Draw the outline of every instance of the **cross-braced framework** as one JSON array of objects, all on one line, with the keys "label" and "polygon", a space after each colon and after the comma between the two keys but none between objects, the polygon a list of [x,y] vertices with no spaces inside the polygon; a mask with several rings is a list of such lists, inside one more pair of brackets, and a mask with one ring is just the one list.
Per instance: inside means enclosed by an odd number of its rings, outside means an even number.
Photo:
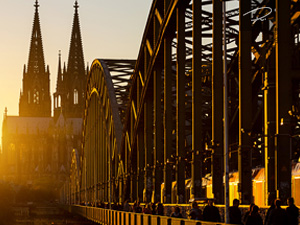
[{"label": "cross-braced framework", "polygon": [[80,168],[81,189],[79,195],[78,201],[95,202],[99,199],[103,201],[116,200],[113,198],[111,199],[107,196],[118,196],[119,193],[116,194],[119,186],[118,181],[118,177],[120,165],[120,149],[123,125],[121,119],[124,113],[124,109],[128,103],[128,90],[130,87],[130,77],[133,72],[133,67],[135,64],[135,60],[106,60],[98,59],[93,62],[89,74],[86,93],[86,104],[84,116],[82,145],[80,163]]},{"label": "cross-braced framework", "polygon": [[[208,1],[165,0],[153,2],[143,36],[137,61],[96,61],[92,67],[90,74],[103,74],[98,76],[90,75],[88,89],[83,137],[82,179],[81,190],[93,197],[86,197],[90,201],[107,201],[108,186],[111,182],[112,197],[116,200],[123,201],[127,199],[146,202],[185,203],[192,199],[214,197],[217,203],[222,203],[224,199],[223,183],[224,167],[224,156],[223,109],[224,101],[228,102],[229,140],[229,166],[231,171],[237,171],[238,197],[244,205],[253,202],[253,172],[256,167],[264,168],[264,185],[262,189],[261,204],[266,204],[276,195],[285,201],[291,195],[292,163],[299,158],[300,104],[300,60],[299,47],[300,3],[296,0],[287,1],[273,0],[228,1],[226,14],[226,55],[224,58],[222,2],[218,0]],[[94,146],[90,144],[90,139],[103,146],[105,157],[93,162]],[[228,99],[223,99],[223,84],[228,83]],[[108,73],[112,74],[119,72],[120,75],[109,78]],[[228,79],[223,83],[223,76],[226,71]],[[96,121],[105,121],[105,126],[99,127],[101,123]],[[223,67],[226,56],[226,70]],[[134,65],[134,72],[130,73]],[[106,82],[114,79],[118,81]]]},{"label": "cross-braced framework", "polygon": [[[125,198],[143,201],[158,201],[183,203],[191,199],[207,197],[202,188],[202,181],[208,174],[212,175],[212,191],[217,202],[223,202],[223,108],[223,88],[222,9],[220,1],[154,1],[149,16],[133,78],[123,138],[124,144],[122,150],[127,157],[127,174],[130,190]],[[283,50],[289,46],[287,40],[282,41],[284,33],[292,33],[292,37],[299,33],[298,22],[298,2],[278,3],[284,7],[276,12],[275,1],[252,1],[244,2],[234,1],[228,3],[226,14],[226,57],[227,61],[229,117],[230,171],[239,170],[239,197],[244,205],[252,201],[252,169],[258,166],[264,166],[267,161],[266,177],[277,177],[269,182],[266,192],[274,194],[277,189],[281,198],[286,199],[290,193],[290,182],[286,182],[290,177],[279,173],[280,167],[275,168],[275,160],[282,162],[281,168],[290,168],[289,155],[281,145],[290,146],[289,141],[294,133],[283,130],[282,126],[296,127],[295,124],[283,125],[272,133],[265,130],[274,125],[284,116],[288,122],[292,119],[287,113],[292,114],[293,104],[297,104],[297,99],[290,96],[288,101],[276,102],[275,85],[278,99],[285,95],[279,90],[296,90],[288,87],[293,79],[284,76],[288,70],[289,60],[280,57],[284,54],[289,57],[296,54]],[[272,71],[275,79],[276,70],[281,66],[287,68],[277,73],[278,79],[285,79],[285,85],[268,79]],[[285,32],[279,22],[291,20],[291,28],[287,23]],[[285,12],[287,5],[291,5],[290,10],[291,18],[288,18],[289,13]],[[276,54],[281,58],[281,63],[275,60]],[[297,66],[299,62],[293,61],[291,68]],[[280,44],[282,53],[276,53]],[[272,85],[275,92],[270,96]],[[279,160],[279,153],[285,161]],[[299,154],[293,148],[292,153]],[[279,114],[276,122],[275,114]],[[276,35],[279,42],[275,43]],[[271,81],[271,85],[264,86]],[[276,25],[279,31],[275,30]]]},{"label": "cross-braced framework", "polygon": [[[140,52],[133,77],[130,102],[124,130],[126,134],[124,151],[130,148],[127,175],[130,179],[132,189],[130,198],[146,201],[158,201],[184,203],[190,199],[203,197],[202,188],[202,179],[206,174],[211,172],[211,155],[210,150],[212,135],[212,91],[213,33],[212,1],[166,1],[161,3],[155,2],[152,7],[144,34]],[[233,8],[227,12],[227,44],[231,46],[226,55],[229,60],[233,57],[233,52],[237,49],[236,40],[238,40],[237,17],[240,10]],[[217,154],[219,162],[217,179],[222,180],[221,154]],[[219,24],[220,35],[218,42],[222,44],[222,28]],[[186,182],[191,182],[191,192],[186,190]],[[164,199],[160,196],[163,182]],[[172,182],[176,190],[172,196]],[[222,60],[222,49],[219,49],[219,56]],[[218,75],[222,78],[222,69]],[[222,68],[222,61],[218,66]],[[218,130],[223,130],[221,125]]]}]

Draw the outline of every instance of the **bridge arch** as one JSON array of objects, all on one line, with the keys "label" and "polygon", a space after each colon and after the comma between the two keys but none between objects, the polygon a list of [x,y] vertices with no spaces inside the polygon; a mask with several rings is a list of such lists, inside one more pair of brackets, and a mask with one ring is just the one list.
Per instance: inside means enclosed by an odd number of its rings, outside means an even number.
[{"label": "bridge arch", "polygon": [[[96,59],[92,63],[87,82],[85,107],[83,121],[81,155],[80,161],[81,167],[80,173],[81,175],[81,201],[93,203],[113,201],[116,199],[108,199],[108,196],[116,196],[115,192],[117,192],[122,183],[122,174],[118,171],[123,171],[118,169],[120,162],[120,150],[123,126],[121,119],[123,104],[126,104],[126,89],[134,61],[116,60],[108,60]],[[122,67],[129,67],[127,72],[119,72],[114,69]]]},{"label": "bridge arch", "polygon": [[[223,112],[223,104],[228,102],[229,140],[229,165],[231,171],[238,171],[239,194],[233,187],[230,192],[236,194],[243,204],[249,204],[252,200],[253,191],[252,176],[254,167],[267,165],[265,169],[266,189],[262,192],[271,194],[262,197],[264,204],[277,192],[286,199],[291,190],[290,175],[291,159],[289,153],[293,153],[294,159],[299,156],[299,148],[291,145],[294,140],[299,147],[299,124],[293,124],[289,121],[299,121],[299,86],[300,80],[299,71],[299,8],[294,1],[278,1],[286,7],[275,12],[279,17],[272,16],[266,22],[258,20],[253,24],[242,16],[253,8],[262,6],[274,8],[274,4],[267,0],[227,10],[226,44],[228,48],[224,57],[222,47],[222,6],[220,1],[205,1],[166,0],[153,2],[143,36],[138,58],[130,80],[121,85],[112,81],[114,77],[112,71],[118,67],[108,66],[112,62],[97,60],[93,63],[89,78],[83,136],[82,157],[82,186],[85,190],[87,201],[103,200],[107,184],[107,176],[111,178],[112,197],[142,201],[161,201],[165,203],[181,203],[204,197],[214,197],[217,203],[222,203],[224,199],[223,181],[224,165]],[[227,82],[230,87],[227,100],[223,95],[223,71],[222,66],[223,58],[227,59]],[[286,50],[284,46],[286,33],[292,33],[295,51]],[[94,156],[101,154],[112,154],[108,161],[100,162]],[[120,129],[116,129],[114,118],[118,113],[121,124]],[[256,12],[254,18],[261,18],[265,13],[264,9]],[[97,163],[102,164],[102,177],[98,177],[99,168]],[[280,183],[287,184],[283,191],[277,189]],[[290,64],[286,62],[286,57],[295,56]],[[289,28],[288,32],[279,31],[276,27]],[[111,136],[109,140],[104,135],[111,129]],[[285,73],[277,68],[284,68],[292,73]],[[275,98],[282,99],[276,106]],[[291,28],[285,21],[291,20]],[[280,168],[286,170],[285,174],[280,172]],[[101,123],[102,128],[101,132],[97,126]],[[284,54],[278,54],[279,47]],[[280,42],[276,43],[277,34]],[[274,178],[277,170],[276,183]],[[278,55],[281,60],[275,60]],[[111,123],[106,123],[108,117]],[[106,112],[112,113],[107,117]],[[279,162],[281,167],[275,166]],[[281,79],[284,83],[275,80]]]}]

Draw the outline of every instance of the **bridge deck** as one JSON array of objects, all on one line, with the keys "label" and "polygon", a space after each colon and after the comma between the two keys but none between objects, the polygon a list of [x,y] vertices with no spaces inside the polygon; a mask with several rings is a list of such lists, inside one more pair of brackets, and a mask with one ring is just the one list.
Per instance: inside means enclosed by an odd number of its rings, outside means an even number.
[{"label": "bridge deck", "polygon": [[227,223],[215,222],[211,222],[201,221],[186,219],[181,219],[164,216],[152,215],[140,213],[136,213],[120,211],[91,207],[85,206],[81,206],[75,205],[77,206],[68,206],[71,213],[75,213],[80,215],[96,223],[106,225],[224,225]]}]

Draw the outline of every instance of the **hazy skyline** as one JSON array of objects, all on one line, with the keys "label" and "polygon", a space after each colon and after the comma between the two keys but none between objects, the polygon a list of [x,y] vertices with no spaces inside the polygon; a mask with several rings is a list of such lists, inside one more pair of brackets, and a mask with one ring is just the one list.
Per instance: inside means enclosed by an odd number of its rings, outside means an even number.
[{"label": "hazy skyline", "polygon": [[[85,61],[90,65],[95,58],[103,58],[136,59],[137,57],[145,25],[152,2],[152,0],[128,0],[130,1],[116,0],[109,1],[103,0],[91,0],[87,1],[79,0],[79,14]],[[34,12],[34,6],[35,0],[23,1],[25,0],[16,0],[12,1],[0,0],[1,7],[0,12],[0,27],[2,35],[0,37],[0,105],[1,125],[0,136],[2,136],[2,118],[6,106],[8,110],[8,115],[18,115],[20,91],[22,87],[23,66],[28,63],[28,59]],[[50,66],[51,97],[56,87],[56,82],[59,50],[61,50],[62,57],[62,61],[67,63],[69,51],[69,47],[74,13],[74,4],[75,0],[39,0],[39,13],[45,60],[45,64]]]}]

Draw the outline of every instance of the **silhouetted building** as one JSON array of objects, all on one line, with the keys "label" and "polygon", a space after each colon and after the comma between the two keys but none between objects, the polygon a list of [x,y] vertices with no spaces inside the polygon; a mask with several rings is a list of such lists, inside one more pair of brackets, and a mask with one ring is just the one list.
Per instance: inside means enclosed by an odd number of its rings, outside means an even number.
[{"label": "silhouetted building", "polygon": [[82,116],[82,109],[84,108],[85,100],[86,73],[85,71],[83,50],[82,43],[78,11],[78,4],[76,0],[75,5],[75,11],[73,23],[73,27],[72,31],[67,70],[64,64],[64,67],[62,71],[61,64],[61,57],[59,54],[59,62],[58,71],[56,92],[54,94],[54,118],[57,119],[61,113],[61,111],[66,118],[77,118]]},{"label": "silhouetted building", "polygon": [[20,184],[29,184],[35,186],[44,186],[49,184],[58,187],[69,175],[71,160],[71,154],[74,149],[79,149],[81,138],[82,115],[84,108],[84,91],[86,83],[86,73],[84,63],[83,50],[79,23],[78,4],[75,0],[75,11],[68,63],[68,67],[62,70],[61,65],[61,56],[59,53],[59,67],[58,71],[56,92],[54,95],[54,117],[51,117],[50,77],[49,68],[45,69],[45,61],[44,57],[38,7],[38,1],[36,0],[34,20],[27,69],[24,65],[23,82],[23,86],[20,94],[19,111],[19,116],[8,116],[6,109],[3,120],[2,135],[3,156],[2,154],[3,166],[2,171],[4,180],[11,181]]},{"label": "silhouetted building", "polygon": [[24,64],[23,79],[23,85],[22,90],[20,94],[19,109],[19,115],[22,117],[50,117],[51,115],[50,83],[50,78],[49,65],[45,70],[45,62],[43,50],[42,38],[39,17],[38,9],[39,5],[36,1],[35,8],[35,12],[31,40],[27,70]]}]

